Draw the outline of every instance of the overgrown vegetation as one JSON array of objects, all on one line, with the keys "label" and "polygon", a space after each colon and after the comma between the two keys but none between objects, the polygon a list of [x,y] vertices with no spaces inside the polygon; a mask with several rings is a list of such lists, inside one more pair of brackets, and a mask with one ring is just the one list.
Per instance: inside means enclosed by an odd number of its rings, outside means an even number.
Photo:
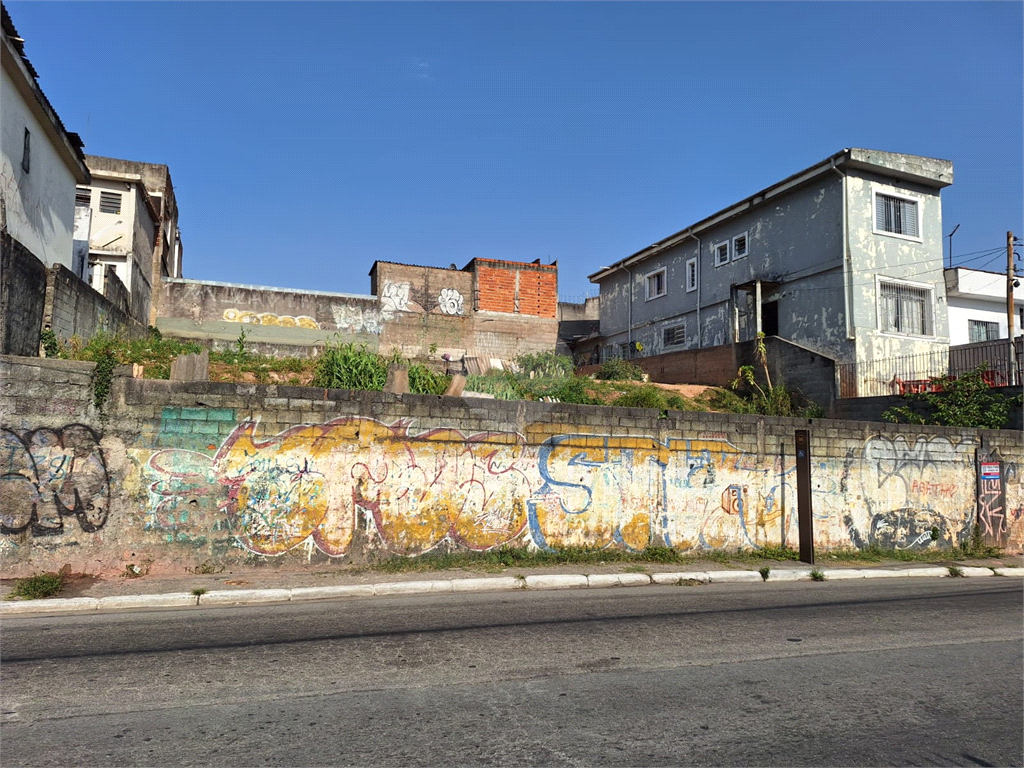
[{"label": "overgrown vegetation", "polygon": [[609,381],[643,381],[645,376],[643,370],[636,364],[628,360],[622,359],[606,360],[600,367],[595,375],[595,379]]},{"label": "overgrown vegetation", "polygon": [[18,579],[9,596],[13,599],[43,599],[55,596],[61,591],[64,585],[64,578],[62,574],[47,573],[34,575],[26,578]]},{"label": "overgrown vegetation", "polygon": [[947,376],[931,378],[928,392],[906,394],[902,397],[908,401],[926,404],[922,414],[910,406],[898,406],[888,409],[882,417],[895,423],[928,424],[947,426],[999,429],[1006,427],[1012,406],[1021,402],[1021,396],[1009,397],[993,391],[984,379],[988,366],[984,364],[958,377]]},{"label": "overgrown vegetation", "polygon": [[756,360],[763,376],[764,386],[759,383],[755,365],[742,365],[738,370],[736,379],[730,385],[732,390],[739,395],[731,399],[726,392],[718,396],[716,404],[720,409],[740,413],[748,413],[775,416],[800,416],[810,418],[821,418],[825,415],[820,407],[810,402],[799,404],[800,396],[781,385],[773,385],[769,371],[764,333],[757,333],[755,351]]},{"label": "overgrown vegetation", "polygon": [[418,394],[443,394],[450,381],[449,377],[432,371],[422,364],[411,364],[396,354],[386,358],[367,349],[365,345],[357,345],[336,340],[327,345],[315,363],[311,385],[320,388],[349,389],[382,391],[386,382],[388,367],[393,364],[408,365],[410,392]]}]

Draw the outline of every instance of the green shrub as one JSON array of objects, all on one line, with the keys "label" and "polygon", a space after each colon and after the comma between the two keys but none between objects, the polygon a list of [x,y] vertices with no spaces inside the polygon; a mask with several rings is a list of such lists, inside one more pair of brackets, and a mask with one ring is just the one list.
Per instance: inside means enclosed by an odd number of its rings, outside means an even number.
[{"label": "green shrub", "polygon": [[515,400],[526,399],[524,390],[514,375],[507,371],[492,371],[487,374],[472,374],[468,376],[465,389],[470,391],[491,394],[497,399],[508,400]]},{"label": "green shrub", "polygon": [[60,592],[63,587],[63,577],[59,574],[39,574],[18,580],[10,594],[11,598],[32,599],[42,599],[54,596]]},{"label": "green shrub", "polygon": [[644,371],[637,365],[627,360],[618,359],[614,359],[603,362],[594,377],[600,380],[631,381],[642,381],[644,377]]},{"label": "green shrub", "polygon": [[408,368],[410,392],[417,394],[424,394],[443,395],[451,381],[449,377],[433,371],[421,364],[413,364]]},{"label": "green shrub", "polygon": [[590,380],[585,377],[574,376],[551,390],[547,396],[553,398],[559,402],[577,404],[599,404],[601,401],[589,395],[586,388]]},{"label": "green shrub", "polygon": [[318,388],[335,389],[370,390],[382,391],[386,381],[387,371],[387,364],[381,356],[368,350],[365,345],[357,346],[351,343],[341,343],[336,340],[328,343],[316,362],[311,385]]},{"label": "green shrub", "polygon": [[664,392],[660,389],[650,385],[635,388],[613,400],[612,405],[622,407],[632,407],[665,410],[669,407]]},{"label": "green shrub", "polygon": [[958,377],[936,377],[931,379],[931,388],[937,391],[904,395],[904,400],[924,402],[930,406],[931,414],[923,416],[906,406],[900,406],[888,409],[882,417],[893,422],[993,429],[1001,429],[1007,424],[1012,404],[1020,401],[1021,396],[1009,397],[993,391],[983,379],[988,366],[984,364]]},{"label": "green shrub", "polygon": [[547,378],[564,378],[571,377],[574,372],[574,364],[570,357],[549,352],[541,352],[518,356],[515,361],[522,374],[529,376],[532,372],[536,377]]}]

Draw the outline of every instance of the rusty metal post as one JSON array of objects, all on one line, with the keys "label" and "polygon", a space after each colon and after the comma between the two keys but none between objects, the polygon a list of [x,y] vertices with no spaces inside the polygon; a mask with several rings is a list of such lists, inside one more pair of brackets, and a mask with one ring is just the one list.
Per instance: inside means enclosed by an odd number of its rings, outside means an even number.
[{"label": "rusty metal post", "polygon": [[796,448],[797,494],[800,561],[810,564],[814,563],[811,481],[811,466],[809,430],[796,430],[795,435]]}]

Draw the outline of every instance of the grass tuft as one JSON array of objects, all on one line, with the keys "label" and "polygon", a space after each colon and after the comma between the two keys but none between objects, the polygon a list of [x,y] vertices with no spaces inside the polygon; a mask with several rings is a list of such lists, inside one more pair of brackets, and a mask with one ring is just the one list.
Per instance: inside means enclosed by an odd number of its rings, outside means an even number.
[{"label": "grass tuft", "polygon": [[10,598],[24,599],[28,600],[37,599],[43,599],[55,596],[60,592],[64,584],[63,576],[59,574],[48,573],[35,575],[25,578],[19,579],[10,594]]},{"label": "grass tuft", "polygon": [[819,569],[815,568],[810,571],[810,576],[811,580],[817,582],[821,582],[826,580],[826,574]]}]

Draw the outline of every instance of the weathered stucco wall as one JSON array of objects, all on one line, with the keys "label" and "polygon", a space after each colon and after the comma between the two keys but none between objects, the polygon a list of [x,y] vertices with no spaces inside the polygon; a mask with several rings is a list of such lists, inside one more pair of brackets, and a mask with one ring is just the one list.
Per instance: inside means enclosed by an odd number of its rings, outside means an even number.
[{"label": "weathered stucco wall", "polygon": [[[87,364],[3,357],[0,547],[5,574],[21,574],[70,563],[76,571],[121,572],[128,563],[171,571],[203,564],[320,564],[376,555],[413,556],[446,546],[479,549],[519,543],[554,549],[572,546],[641,549],[656,543],[685,551],[797,543],[793,429],[809,427],[802,420],[673,412],[666,419],[649,410],[431,397],[284,387],[117,379],[104,414],[92,407]],[[810,424],[817,547],[930,546],[936,528],[940,547],[965,539],[976,516],[974,452],[981,447],[1004,458],[1006,509],[989,507],[985,519],[1014,548],[1024,543],[1024,494],[1020,477],[1021,433],[821,421]]]},{"label": "weathered stucco wall", "polygon": [[45,302],[48,271],[45,265],[22,244],[5,232],[0,232],[0,354],[25,355],[29,356],[38,354]]}]

